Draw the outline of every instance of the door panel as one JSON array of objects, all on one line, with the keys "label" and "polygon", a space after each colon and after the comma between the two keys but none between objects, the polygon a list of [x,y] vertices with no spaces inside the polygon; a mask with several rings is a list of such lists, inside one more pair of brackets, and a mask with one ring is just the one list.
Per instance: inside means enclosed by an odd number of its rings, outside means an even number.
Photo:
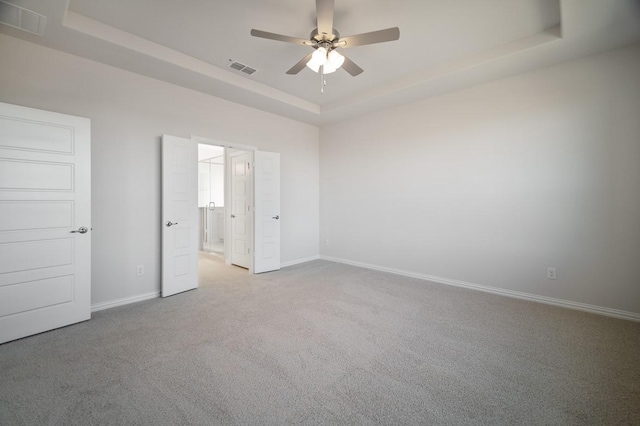
[{"label": "door panel", "polygon": [[280,155],[276,153],[255,151],[255,245],[254,272],[258,273],[272,271],[280,269]]},{"label": "door panel", "polygon": [[0,223],[0,232],[5,231],[22,231],[42,229],[67,228],[71,228],[73,224],[73,219],[74,203],[71,201],[0,201],[0,216],[3,220]]},{"label": "door panel", "polygon": [[60,125],[38,121],[24,120],[19,117],[13,116],[7,117],[0,117],[0,147],[13,148],[23,150],[27,150],[61,154],[73,154],[74,142],[74,133],[73,128],[63,124]]},{"label": "door panel", "polygon": [[63,163],[9,159],[0,159],[0,190],[27,191],[73,191],[73,164]]},{"label": "door panel", "polygon": [[[87,119],[0,103],[0,224],[0,343],[90,319],[91,236],[90,203],[90,121]],[[87,228],[85,233],[75,232],[81,227]]]},{"label": "door panel", "polygon": [[0,273],[5,273],[25,271],[37,269],[50,268],[57,266],[71,265],[73,261],[74,248],[73,239],[67,238],[62,239],[44,240],[17,242],[0,244]]},{"label": "door panel", "polygon": [[[23,282],[18,286],[11,285],[0,287],[0,316],[6,316],[70,302],[73,302],[73,275]],[[27,292],[31,296],[27,298],[21,297]]]},{"label": "door panel", "polygon": [[198,190],[197,184],[198,172],[197,144],[190,140],[167,135],[163,135],[162,144],[162,288],[162,298],[178,293],[197,288],[198,282]]}]

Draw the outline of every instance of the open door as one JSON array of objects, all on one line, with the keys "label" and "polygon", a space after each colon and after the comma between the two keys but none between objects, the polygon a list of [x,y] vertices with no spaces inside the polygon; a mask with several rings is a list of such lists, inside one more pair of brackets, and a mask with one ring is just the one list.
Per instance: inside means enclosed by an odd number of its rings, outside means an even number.
[{"label": "open door", "polygon": [[255,230],[254,234],[255,242],[254,273],[268,272],[280,269],[280,153],[255,151],[255,169]]},{"label": "open door", "polygon": [[189,290],[197,288],[198,284],[198,186],[197,182],[198,172],[198,159],[197,144],[191,140],[167,135],[163,135],[162,140],[162,275],[161,296],[165,297]]},{"label": "open door", "polygon": [[252,166],[251,168],[252,157],[251,153],[247,151],[239,151],[231,154],[231,207],[230,211],[231,227],[231,263],[235,265],[250,269],[251,265],[251,244],[252,240],[251,236],[252,228],[251,214],[252,210],[251,200],[252,190]]},{"label": "open door", "polygon": [[90,123],[89,119],[0,103],[0,343],[12,340],[90,319],[91,265],[91,224]]}]

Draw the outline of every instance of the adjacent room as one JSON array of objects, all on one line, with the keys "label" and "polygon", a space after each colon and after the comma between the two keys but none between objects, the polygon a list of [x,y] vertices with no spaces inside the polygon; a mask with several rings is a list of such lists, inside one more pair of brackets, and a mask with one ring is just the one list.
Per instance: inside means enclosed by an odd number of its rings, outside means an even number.
[{"label": "adjacent room", "polygon": [[340,0],[171,1],[167,0],[0,0],[0,425],[163,424],[640,424],[640,12],[638,0],[408,0],[399,2]]},{"label": "adjacent room", "polygon": [[225,177],[225,152],[224,147],[214,145],[198,144],[198,198],[199,220],[199,250],[203,253],[219,257],[225,258]]}]

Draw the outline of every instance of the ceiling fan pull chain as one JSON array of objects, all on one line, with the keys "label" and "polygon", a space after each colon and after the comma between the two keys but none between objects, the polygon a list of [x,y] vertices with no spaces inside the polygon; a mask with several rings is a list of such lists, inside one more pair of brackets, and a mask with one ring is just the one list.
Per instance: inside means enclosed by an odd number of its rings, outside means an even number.
[{"label": "ceiling fan pull chain", "polygon": [[320,89],[321,94],[324,94],[324,87],[326,84],[326,82],[324,78],[324,67],[322,64],[320,67],[321,87],[321,91]]}]

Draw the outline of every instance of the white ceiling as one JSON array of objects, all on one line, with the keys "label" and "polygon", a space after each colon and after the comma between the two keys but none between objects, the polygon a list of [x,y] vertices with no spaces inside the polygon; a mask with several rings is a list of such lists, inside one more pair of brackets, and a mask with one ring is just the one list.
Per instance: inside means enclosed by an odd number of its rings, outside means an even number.
[{"label": "white ceiling", "polygon": [[250,37],[249,31],[254,28],[307,39],[315,26],[315,0],[259,0],[227,1],[193,0],[186,2],[171,0],[71,0],[70,9],[95,20],[171,48],[219,67],[226,67],[230,58],[260,70],[251,79],[320,105],[325,105],[362,90],[401,78],[405,75],[469,53],[484,50],[537,33],[560,24],[559,1],[539,0],[487,0],[483,1],[453,0],[383,1],[337,0],[334,25],[343,36],[396,26],[401,29],[401,39],[395,42],[344,49],[343,52],[367,71],[355,78],[343,71],[326,77],[329,85],[324,96],[319,93],[319,76],[308,68],[295,77],[284,73],[313,49],[308,47]]},{"label": "white ceiling", "polygon": [[[22,38],[94,60],[299,120],[318,125],[378,110],[560,62],[640,40],[640,0],[403,0],[336,0],[334,27],[344,36],[396,26],[400,27],[400,40],[341,50],[366,71],[355,78],[341,70],[327,76],[325,94],[320,95],[320,76],[307,69],[294,76],[284,74],[287,70],[313,49],[308,47],[251,37],[248,32],[253,28],[307,39],[315,24],[315,0],[251,0],[235,1],[187,0],[6,0],[46,16],[48,22],[42,37],[0,25],[0,32]],[[250,77],[228,67],[230,59],[260,70]]]}]

